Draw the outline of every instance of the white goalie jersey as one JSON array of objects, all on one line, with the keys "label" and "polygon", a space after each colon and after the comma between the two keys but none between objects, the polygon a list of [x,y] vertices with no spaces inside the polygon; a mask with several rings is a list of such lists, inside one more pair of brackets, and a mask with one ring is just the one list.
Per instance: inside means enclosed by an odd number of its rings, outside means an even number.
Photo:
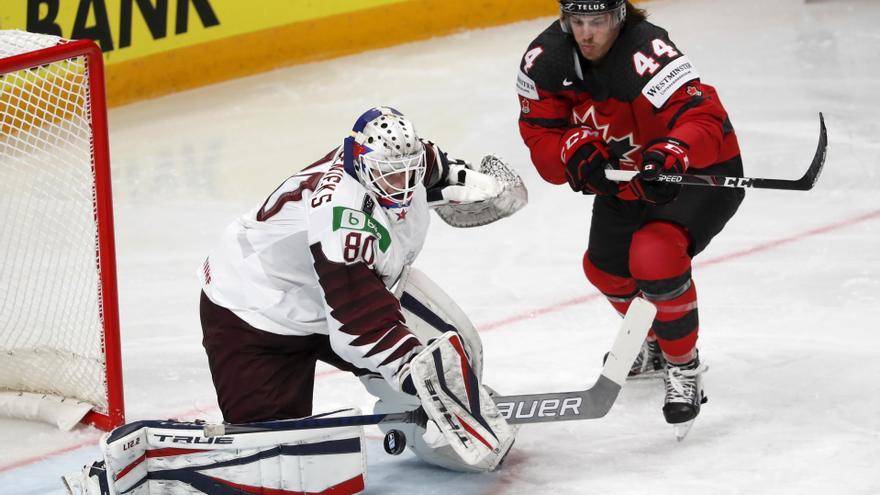
[{"label": "white goalie jersey", "polygon": [[424,186],[420,184],[408,206],[389,208],[379,206],[376,197],[345,171],[341,147],[284,182],[258,207],[236,220],[225,229],[220,243],[209,255],[200,271],[204,292],[212,302],[228,309],[256,329],[283,335],[328,334],[334,351],[353,365],[379,373],[396,388],[398,368],[420,349],[419,341],[406,328],[399,302],[389,290],[397,280],[405,266],[413,262],[422,248],[430,221]]}]

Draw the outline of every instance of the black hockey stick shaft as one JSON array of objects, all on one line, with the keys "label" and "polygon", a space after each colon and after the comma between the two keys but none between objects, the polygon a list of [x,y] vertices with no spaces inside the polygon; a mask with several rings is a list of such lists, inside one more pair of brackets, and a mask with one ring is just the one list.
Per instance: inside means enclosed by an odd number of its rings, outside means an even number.
[{"label": "black hockey stick shaft", "polygon": [[324,417],[340,411],[336,411],[318,416],[299,419],[283,420],[238,424],[213,424],[205,425],[204,434],[210,437],[234,434],[261,432],[332,428],[338,427],[375,425],[387,423],[392,423],[396,424],[426,422],[426,416],[423,410],[420,408],[412,411],[382,414]]},{"label": "black hockey stick shaft", "polygon": [[[801,178],[794,180],[716,175],[661,173],[656,180],[666,182],[690,186],[767,189],[808,191],[814,187],[822,171],[826,159],[827,133],[823,114],[819,113],[820,135],[816,151],[810,166]],[[606,177],[611,180],[618,181],[629,181],[638,173],[636,171],[606,170]]]}]

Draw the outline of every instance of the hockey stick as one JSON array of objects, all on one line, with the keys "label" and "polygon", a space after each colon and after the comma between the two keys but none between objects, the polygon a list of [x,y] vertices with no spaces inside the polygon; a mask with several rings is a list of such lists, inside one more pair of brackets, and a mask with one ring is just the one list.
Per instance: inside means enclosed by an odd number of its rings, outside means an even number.
[{"label": "hockey stick", "polygon": [[[806,191],[813,188],[822,171],[826,156],[827,134],[823,114],[820,112],[820,133],[818,146],[812,162],[806,172],[800,179],[792,180],[711,175],[661,173],[656,180],[686,185],[717,187],[792,190]],[[606,170],[606,178],[618,182],[629,181],[636,175],[637,171],[611,170]]]},{"label": "hockey stick", "polygon": [[[570,392],[515,395],[493,397],[503,417],[511,424],[530,423],[601,418],[607,414],[615,401],[653,321],[656,310],[652,304],[638,297],[633,302],[623,321],[601,373],[595,384],[587,390]],[[208,424],[204,428],[205,435],[209,437],[254,432],[327,428],[360,425],[367,425],[411,423],[425,423],[427,417],[420,407],[413,411],[383,414],[333,417],[325,417],[335,412],[300,419],[284,420],[234,425],[224,424]]]},{"label": "hockey stick", "polygon": [[420,423],[424,424],[428,419],[422,408],[411,411],[394,413],[332,417],[324,417],[343,410],[339,410],[300,419],[270,421],[240,424],[205,424],[204,429],[205,437],[211,437],[235,434],[274,431],[279,431],[328,428],[364,425],[374,425],[390,423],[396,424],[407,423]]},{"label": "hockey stick", "polygon": [[626,380],[631,367],[652,324],[657,309],[644,299],[636,298],[631,304],[606,360],[601,373],[595,384],[587,390],[570,392],[516,395],[495,397],[496,406],[508,422],[512,424],[591,419],[597,419],[605,416],[609,412]]}]

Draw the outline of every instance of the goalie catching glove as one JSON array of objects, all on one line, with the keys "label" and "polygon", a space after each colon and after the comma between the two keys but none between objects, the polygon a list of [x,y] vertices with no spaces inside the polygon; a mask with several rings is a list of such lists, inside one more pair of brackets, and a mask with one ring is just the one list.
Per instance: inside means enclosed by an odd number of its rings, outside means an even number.
[{"label": "goalie catching glove", "polygon": [[428,203],[447,224],[456,227],[472,227],[485,225],[511,215],[526,205],[528,201],[528,194],[526,188],[518,174],[498,156],[489,154],[482,159],[479,170],[469,163],[459,160],[447,161],[439,182],[428,190]]}]

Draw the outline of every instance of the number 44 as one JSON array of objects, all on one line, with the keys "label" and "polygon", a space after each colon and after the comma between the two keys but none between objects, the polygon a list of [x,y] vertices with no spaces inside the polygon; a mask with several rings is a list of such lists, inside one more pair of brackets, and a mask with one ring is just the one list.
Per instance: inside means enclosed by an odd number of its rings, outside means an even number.
[{"label": "number 44", "polygon": [[[662,66],[653,58],[649,57],[640,51],[633,54],[633,60],[636,72],[641,76],[644,76],[646,72],[652,75]],[[680,55],[674,48],[661,39],[655,39],[651,43],[655,57],[665,56],[669,59]]]}]

